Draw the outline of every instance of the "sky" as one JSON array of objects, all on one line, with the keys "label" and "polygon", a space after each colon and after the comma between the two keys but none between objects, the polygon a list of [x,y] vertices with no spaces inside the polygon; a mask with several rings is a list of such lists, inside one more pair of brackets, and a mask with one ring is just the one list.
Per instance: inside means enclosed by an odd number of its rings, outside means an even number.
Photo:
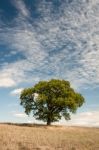
[{"label": "sky", "polygon": [[85,102],[83,106],[79,108],[76,114],[71,116],[71,120],[67,122],[62,119],[58,124],[72,125],[89,126],[95,126],[99,127],[99,0],[0,0],[0,122],[15,122],[36,123],[37,121],[31,116],[26,116],[23,109],[20,105],[20,101],[19,96],[22,89],[33,86],[41,80],[58,79],[64,79],[70,81],[71,85],[76,91],[81,93],[85,98]]}]

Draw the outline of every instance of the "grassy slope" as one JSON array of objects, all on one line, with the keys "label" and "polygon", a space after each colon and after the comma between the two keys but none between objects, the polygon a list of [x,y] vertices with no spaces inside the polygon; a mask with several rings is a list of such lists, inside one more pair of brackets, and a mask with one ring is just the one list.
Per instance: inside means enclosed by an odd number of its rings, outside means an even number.
[{"label": "grassy slope", "polygon": [[49,127],[43,126],[30,126],[32,127],[26,126],[14,125],[0,124],[0,150],[99,150],[99,129],[93,128],[72,127],[58,127],[53,126]]}]

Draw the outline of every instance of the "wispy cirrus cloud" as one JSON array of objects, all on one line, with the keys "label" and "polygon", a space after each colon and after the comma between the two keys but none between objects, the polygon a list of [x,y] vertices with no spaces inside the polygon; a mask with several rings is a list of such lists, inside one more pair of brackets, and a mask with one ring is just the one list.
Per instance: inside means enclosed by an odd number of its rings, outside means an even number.
[{"label": "wispy cirrus cloud", "polygon": [[[30,83],[33,79],[37,81],[52,78],[63,78],[71,81],[72,85],[76,87],[83,87],[93,85],[93,87],[99,85],[99,26],[98,28],[99,22],[99,4],[98,0],[93,0],[89,1],[85,0],[81,1],[77,0],[71,1],[64,0],[63,2],[59,1],[57,5],[53,2],[50,1],[48,2],[44,0],[39,2],[36,7],[37,7],[36,11],[37,11],[39,15],[36,19],[34,18],[35,21],[33,23],[33,18],[31,18],[32,10],[31,12],[22,0],[20,1],[14,1],[14,4],[20,13],[18,15],[13,22],[13,27],[8,26],[4,26],[0,30],[1,31],[0,38],[2,42],[8,46],[11,51],[15,50],[16,53],[21,52],[24,57],[23,59],[8,64],[0,70],[2,75],[4,71],[8,76],[9,74],[9,78],[16,81],[16,85],[27,81],[27,77],[29,77],[29,81]],[[14,73],[12,76],[12,72]]]},{"label": "wispy cirrus cloud", "polygon": [[13,0],[15,1],[12,0],[12,4],[15,6],[18,11],[18,14],[24,16],[25,17],[29,17],[30,13],[28,9],[27,9],[25,4],[24,1],[20,0]]}]

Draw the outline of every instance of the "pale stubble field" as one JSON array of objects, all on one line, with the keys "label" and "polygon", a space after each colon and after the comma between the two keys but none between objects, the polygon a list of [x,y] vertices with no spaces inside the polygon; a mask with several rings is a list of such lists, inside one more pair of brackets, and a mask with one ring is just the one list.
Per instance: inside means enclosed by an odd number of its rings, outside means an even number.
[{"label": "pale stubble field", "polygon": [[53,126],[49,127],[45,126],[36,126],[38,125],[30,126],[12,125],[4,124],[0,124],[0,150],[99,150],[99,128],[93,128],[77,127],[73,127],[57,126]]}]

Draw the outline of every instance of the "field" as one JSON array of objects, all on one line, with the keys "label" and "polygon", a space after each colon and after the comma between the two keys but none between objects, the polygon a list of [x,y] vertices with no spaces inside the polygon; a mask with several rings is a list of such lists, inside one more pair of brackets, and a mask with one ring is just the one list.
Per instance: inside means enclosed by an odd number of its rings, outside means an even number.
[{"label": "field", "polygon": [[70,127],[56,126],[46,127],[48,126],[33,125],[27,126],[29,125],[20,125],[0,124],[0,150],[99,150],[99,128],[93,128],[75,127]]}]

